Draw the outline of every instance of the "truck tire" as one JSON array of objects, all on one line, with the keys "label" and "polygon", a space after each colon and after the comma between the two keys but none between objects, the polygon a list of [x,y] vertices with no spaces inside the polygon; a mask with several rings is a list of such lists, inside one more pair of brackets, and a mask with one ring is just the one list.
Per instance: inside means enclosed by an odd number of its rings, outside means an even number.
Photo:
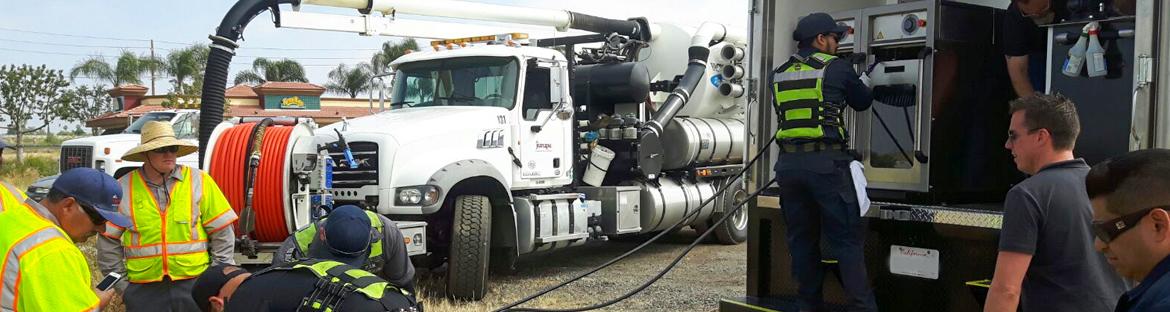
[{"label": "truck tire", "polygon": [[[746,241],[748,233],[748,210],[744,208],[737,211],[734,215],[724,222],[716,225],[714,233],[717,239],[721,244],[730,245],[735,245]],[[724,198],[722,198],[722,210],[712,213],[711,222],[715,222],[722,218],[727,212],[737,208],[733,206],[736,202],[745,200],[747,193],[744,189],[741,180],[736,179],[725,192]]]},{"label": "truck tire", "polygon": [[449,297],[461,300],[481,300],[487,291],[487,282],[490,246],[491,222],[491,205],[488,197],[480,195],[462,195],[454,198],[454,218],[452,228],[450,251],[448,260],[447,293]]}]

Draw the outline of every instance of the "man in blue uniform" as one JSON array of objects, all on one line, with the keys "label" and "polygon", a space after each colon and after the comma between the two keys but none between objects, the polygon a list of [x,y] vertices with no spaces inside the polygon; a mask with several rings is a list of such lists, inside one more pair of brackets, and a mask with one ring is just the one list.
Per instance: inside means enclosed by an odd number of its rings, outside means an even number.
[{"label": "man in blue uniform", "polygon": [[824,278],[820,241],[822,230],[840,267],[841,277],[851,311],[876,311],[876,304],[868,282],[863,255],[863,230],[857,198],[848,164],[855,159],[847,150],[848,135],[845,130],[843,113],[847,106],[858,111],[868,109],[872,100],[866,76],[859,77],[849,62],[836,57],[838,42],[848,29],[836,24],[832,17],[824,13],[815,13],[802,18],[793,34],[793,39],[798,42],[799,51],[773,72],[771,83],[779,127],[776,137],[782,149],[775,170],[780,189],[781,206],[787,225],[786,236],[792,261],[792,272],[799,284],[800,310],[822,310],[822,282]]}]

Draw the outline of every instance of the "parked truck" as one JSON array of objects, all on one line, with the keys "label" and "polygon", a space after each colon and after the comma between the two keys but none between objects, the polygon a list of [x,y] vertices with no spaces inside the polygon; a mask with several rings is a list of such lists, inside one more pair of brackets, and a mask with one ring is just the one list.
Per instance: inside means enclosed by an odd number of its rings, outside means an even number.
[{"label": "parked truck", "polygon": [[[768,77],[797,49],[789,37],[799,18],[814,12],[827,12],[852,31],[841,41],[839,54],[856,61],[857,70],[870,72],[875,94],[900,88],[900,103],[878,97],[869,110],[847,116],[852,145],[863,162],[872,206],[864,218],[868,228],[864,246],[867,270],[880,311],[981,311],[995,268],[1006,191],[1026,177],[1017,171],[1004,144],[1010,117],[1007,103],[1014,98],[999,35],[1014,29],[1000,29],[1009,1],[896,1],[866,0],[832,1],[752,0],[748,96],[761,105],[748,116],[748,128],[758,135],[749,139],[752,156],[762,149],[776,128]],[[1047,57],[1029,61],[1047,63],[1045,92],[1064,94],[1077,105],[1081,130],[1074,154],[1091,164],[1137,149],[1170,147],[1170,94],[1165,87],[1170,75],[1170,34],[1165,26],[1170,19],[1170,5],[1163,1],[1138,0],[1134,1],[1077,1],[1069,18],[1043,26],[1047,31]],[[766,190],[751,205],[745,297],[724,299],[720,311],[751,311],[796,310],[797,284],[792,275],[780,202],[775,191]],[[1101,25],[1100,40],[1108,48],[1104,58],[1108,74],[1101,77],[1061,74],[1061,69],[1083,26],[1093,20]],[[824,253],[827,270],[823,295],[830,306],[841,308],[846,302],[830,253]],[[774,177],[769,167],[755,167],[747,185],[754,192]],[[774,150],[760,158],[767,164],[776,161]],[[1114,11],[1113,3],[1129,9]]]},{"label": "parked truck", "polygon": [[[746,210],[725,224],[711,224],[726,212],[726,203],[743,196],[742,182],[733,176],[742,169],[747,146],[744,133],[746,39],[743,30],[708,22],[697,28],[641,18],[618,20],[565,11],[511,7],[458,1],[332,0],[239,0],[213,35],[203,92],[200,127],[202,162],[240,212],[241,252],[254,259],[335,204],[357,204],[399,221],[415,221],[411,229],[424,232],[405,235],[409,247],[423,247],[418,263],[447,267],[447,294],[460,299],[480,299],[487,291],[488,267],[512,267],[517,257],[581,245],[589,241],[654,233],[687,225],[701,229],[716,227],[720,243],[737,245],[747,238]],[[593,34],[540,39],[517,33],[435,40],[431,49],[410,53],[392,62],[391,110],[318,128],[296,120],[220,121],[227,68],[246,23],[264,10],[271,10],[277,26],[389,35],[411,22],[398,14],[499,22],[582,30]],[[299,12],[310,5],[358,9],[363,15],[352,17]],[[294,4],[294,10],[282,11],[279,4]],[[716,188],[730,188],[716,198]]]},{"label": "parked truck", "polygon": [[[59,172],[79,167],[87,167],[99,170],[117,178],[141,166],[141,162],[122,161],[121,156],[128,150],[140,144],[140,130],[146,122],[155,121],[170,123],[179,139],[196,143],[198,132],[199,111],[191,109],[174,109],[146,113],[138,117],[120,133],[110,134],[68,140],[61,143],[59,162]],[[27,189],[28,196],[38,199],[46,195],[57,175],[40,178]],[[198,166],[198,153],[178,158],[177,163],[188,166]]]}]

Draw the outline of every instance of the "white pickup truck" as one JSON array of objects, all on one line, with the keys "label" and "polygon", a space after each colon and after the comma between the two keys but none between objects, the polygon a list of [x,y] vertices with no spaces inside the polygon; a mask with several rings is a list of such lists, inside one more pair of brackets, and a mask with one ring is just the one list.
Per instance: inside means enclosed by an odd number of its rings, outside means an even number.
[{"label": "white pickup truck", "polygon": [[[178,110],[152,111],[139,117],[121,133],[73,139],[63,142],[60,150],[59,165],[60,172],[79,167],[91,167],[104,172],[116,178],[141,166],[141,162],[122,161],[121,156],[128,150],[140,144],[140,130],[148,121],[161,121],[171,123],[178,138],[197,144],[199,110]],[[29,196],[37,200],[46,195],[57,175],[40,178],[26,190]],[[198,166],[198,152],[179,158],[177,163],[188,166]]]}]

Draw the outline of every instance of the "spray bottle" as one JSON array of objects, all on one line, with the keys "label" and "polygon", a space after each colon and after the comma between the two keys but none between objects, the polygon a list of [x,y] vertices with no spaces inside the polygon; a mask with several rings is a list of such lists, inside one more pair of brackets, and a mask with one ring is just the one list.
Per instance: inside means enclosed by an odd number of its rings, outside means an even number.
[{"label": "spray bottle", "polygon": [[1089,30],[1089,42],[1085,52],[1087,65],[1088,77],[1100,77],[1107,74],[1107,66],[1104,55],[1105,49],[1102,47],[1098,38],[1098,33],[1100,29],[1099,25],[1095,22],[1091,22]]},{"label": "spray bottle", "polygon": [[1067,58],[1062,69],[1063,74],[1070,77],[1075,77],[1079,76],[1083,66],[1084,66],[1086,49],[1088,44],[1088,28],[1089,24],[1086,24],[1075,45],[1069,50]]}]

